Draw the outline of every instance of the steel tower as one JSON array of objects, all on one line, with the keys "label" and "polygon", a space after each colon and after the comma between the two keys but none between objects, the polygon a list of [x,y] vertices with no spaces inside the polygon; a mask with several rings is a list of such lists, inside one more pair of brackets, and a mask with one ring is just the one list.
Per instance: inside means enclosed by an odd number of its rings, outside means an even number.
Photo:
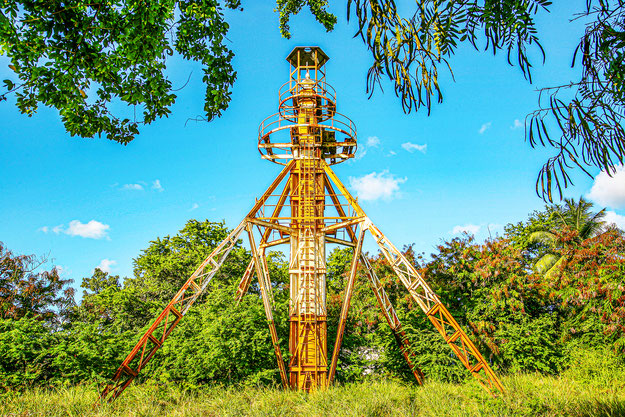
[{"label": "steel tower", "polygon": [[[285,167],[243,220],[205,260],[185,283],[128,355],[101,394],[99,399],[111,401],[121,394],[158,350],[198,297],[203,292],[242,234],[246,234],[249,240],[252,258],[239,284],[235,297],[238,301],[247,291],[253,277],[257,277],[283,386],[306,391],[327,387],[334,377],[352,293],[359,267],[367,277],[379,305],[418,383],[423,383],[423,374],[413,363],[413,354],[396,312],[368,260],[361,252],[365,232],[369,232],[392,268],[410,295],[440,333],[458,358],[487,390],[504,392],[502,385],[478,350],[416,269],[370,220],[329,166],[353,158],[357,147],[355,126],[350,119],[336,112],[336,97],[334,89],[325,81],[325,64],[329,58],[319,47],[297,47],[286,57],[290,65],[289,80],[279,89],[279,111],[262,122],[259,127],[258,148],[263,158]],[[325,265],[325,247],[327,243],[344,245],[355,249],[346,285],[333,354],[328,364]],[[265,249],[278,245],[289,245],[290,304],[289,309],[290,331],[288,372],[280,349],[272,311],[272,286],[268,272]]]}]

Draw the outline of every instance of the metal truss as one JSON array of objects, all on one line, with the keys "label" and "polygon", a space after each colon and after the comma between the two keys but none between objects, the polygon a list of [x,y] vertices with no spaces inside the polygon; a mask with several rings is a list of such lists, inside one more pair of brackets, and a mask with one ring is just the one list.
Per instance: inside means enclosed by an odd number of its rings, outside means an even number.
[{"label": "metal truss", "polygon": [[[334,234],[339,230],[344,230],[348,236],[347,240],[325,235],[329,243],[340,243],[355,249],[345,290],[334,349],[326,381],[327,386],[332,382],[337,368],[339,354],[358,268],[362,266],[378,303],[417,382],[423,383],[423,373],[414,365],[415,357],[397,314],[374,270],[361,250],[366,231],[371,234],[391,267],[411,296],[439,332],[461,362],[482,385],[491,392],[498,391],[503,392],[503,386],[486,361],[437,296],[411,263],[404,256],[369,219],[356,201],[326,163],[322,161],[325,189],[338,215],[329,217],[335,220],[323,228],[324,233]],[[100,395],[100,401],[111,401],[118,397],[152,358],[193,304],[204,291],[239,239],[242,232],[247,232],[253,257],[241,279],[235,298],[239,300],[247,292],[252,278],[256,274],[283,385],[289,387],[289,379],[280,347],[272,312],[272,286],[268,272],[265,248],[289,242],[289,234],[295,230],[280,223],[282,210],[288,205],[286,201],[290,191],[290,181],[286,181],[269,218],[264,217],[263,208],[275,191],[295,165],[292,161],[286,166],[244,219],[211,253],[184,284],[131,351]],[[346,199],[354,214],[348,214],[339,198]],[[260,234],[259,244],[253,234],[255,230]]]},{"label": "metal truss", "polygon": [[136,377],[163,344],[173,330],[196,300],[204,291],[232,249],[236,244],[246,224],[245,220],[235,228],[222,243],[218,245],[184,284],[165,308],[156,319],[130,352],[100,395],[100,400],[112,401],[120,395]]},{"label": "metal truss", "polygon": [[[336,186],[358,215],[365,217],[363,224],[370,232],[391,267],[411,296],[439,332],[461,362],[484,387],[491,392],[498,391],[504,393],[503,386],[482,355],[457,322],[451,315],[435,293],[421,276],[416,269],[405,257],[366,216],[363,210],[327,164],[325,164],[324,169],[329,179]],[[373,287],[381,288],[382,287],[373,283]],[[366,270],[372,271],[369,265]]]},{"label": "metal truss", "polygon": [[[100,402],[106,401],[110,402],[117,398],[132,382],[160,348],[177,325],[197,299],[206,289],[211,280],[239,240],[240,234],[246,229],[250,234],[250,224],[263,205],[293,167],[293,163],[289,163],[276,178],[264,194],[255,204],[246,217],[209,255],[179,290],[169,303],[157,317],[124,360],[114,375],[104,388],[99,397]],[[261,290],[264,284],[263,299],[273,341],[276,347],[277,337],[270,310],[265,302],[268,290],[266,285],[268,281],[268,274],[258,273]],[[260,263],[266,272],[266,262],[258,262],[259,257],[257,252],[250,264],[257,268]],[[244,276],[251,277],[250,266]],[[280,351],[276,351],[277,356],[281,357]],[[246,283],[245,291],[250,283]],[[253,236],[251,241],[253,245]]]},{"label": "metal truss", "polygon": [[[285,166],[240,224],[210,254],[184,284],[139,340],[100,395],[100,401],[111,401],[118,397],[153,357],[176,326],[207,287],[245,230],[253,256],[238,284],[235,298],[238,303],[249,289],[253,278],[257,278],[267,322],[283,386],[308,391],[327,387],[334,379],[352,296],[359,270],[364,271],[378,303],[417,382],[422,385],[425,376],[415,364],[415,354],[389,297],[362,249],[366,231],[372,236],[390,266],[410,295],[449,345],[458,359],[487,390],[503,392],[503,386],[476,347],[442,303],[437,295],[409,261],[371,221],[329,166],[353,158],[357,147],[355,126],[352,121],[336,112],[336,97],[333,89],[325,81],[325,63],[329,58],[317,47],[296,47],[287,58],[291,65],[290,80],[280,91],[279,112],[262,122],[259,129],[258,148],[263,158]],[[326,244],[338,244],[354,248],[337,329],[336,341],[329,366],[327,349],[326,271],[325,256]],[[281,351],[273,315],[273,287],[268,271],[266,248],[285,244],[290,246],[289,362],[287,370]]]}]

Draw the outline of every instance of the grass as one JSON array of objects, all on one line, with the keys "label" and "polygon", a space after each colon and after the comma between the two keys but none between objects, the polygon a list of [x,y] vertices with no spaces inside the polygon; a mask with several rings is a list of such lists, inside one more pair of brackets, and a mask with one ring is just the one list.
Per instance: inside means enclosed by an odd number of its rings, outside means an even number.
[{"label": "grass", "polygon": [[625,374],[608,369],[589,375],[577,369],[556,377],[533,374],[523,374],[508,376],[501,379],[508,391],[504,396],[492,397],[474,382],[459,384],[432,382],[420,387],[389,380],[381,380],[333,387],[327,390],[307,394],[282,390],[277,388],[220,386],[206,387],[192,391],[180,389],[174,386],[160,386],[149,384],[130,386],[115,403],[92,408],[98,394],[95,387],[84,385],[65,388],[46,389],[36,388],[21,393],[11,392],[5,394],[0,402],[0,416],[220,416],[307,416],[359,417],[374,416],[559,416],[579,417],[625,416]]}]

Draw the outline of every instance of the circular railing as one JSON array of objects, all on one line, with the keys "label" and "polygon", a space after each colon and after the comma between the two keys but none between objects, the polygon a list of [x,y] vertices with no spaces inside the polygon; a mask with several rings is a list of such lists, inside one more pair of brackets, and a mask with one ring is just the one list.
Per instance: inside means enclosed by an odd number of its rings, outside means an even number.
[{"label": "circular railing", "polygon": [[331,118],[336,112],[336,93],[333,87],[324,81],[298,82],[292,80],[280,86],[279,93],[279,114],[285,119],[293,122],[297,122],[297,110],[299,106],[298,101],[302,99],[314,99],[316,102],[315,108],[317,112],[317,118],[321,121]]},{"label": "circular railing", "polygon": [[[335,112],[333,116],[321,122],[305,124],[300,124],[285,118],[279,113],[270,116],[263,120],[259,127],[258,148],[263,158],[279,164],[286,165],[293,157],[293,150],[302,146],[293,142],[292,132],[297,137],[297,129],[303,127],[309,127],[312,133],[321,136],[321,140],[312,146],[321,149],[321,158],[326,159],[330,165],[337,164],[353,157],[357,148],[356,133],[356,126],[348,117]],[[334,132],[334,141],[324,140],[325,132]]]}]

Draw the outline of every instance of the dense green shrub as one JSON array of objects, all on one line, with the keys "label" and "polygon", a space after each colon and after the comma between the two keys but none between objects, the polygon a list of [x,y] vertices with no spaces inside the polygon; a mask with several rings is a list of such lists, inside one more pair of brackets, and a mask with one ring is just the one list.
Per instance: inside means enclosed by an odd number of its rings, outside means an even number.
[{"label": "dense green shrub", "polygon": [[[441,243],[430,259],[415,253],[411,246],[403,249],[407,258],[413,262],[498,373],[536,372],[602,380],[610,379],[608,369],[623,369],[622,355],[625,348],[625,237],[621,231],[611,227],[583,240],[573,227],[554,229],[553,208],[532,214],[529,221],[507,226],[505,235],[479,243],[467,235]],[[23,289],[17,296],[0,298],[0,310],[6,317],[0,320],[0,386],[5,388],[44,384],[63,384],[89,381],[101,383],[110,377],[155,317],[199,263],[229,232],[223,223],[190,221],[176,236],[155,239],[135,260],[134,277],[121,278],[96,269],[93,275],[82,280],[83,296],[80,303],[72,306],[68,299],[67,280],[60,280],[56,271],[41,274],[11,275],[11,266],[32,258],[17,258],[2,248],[1,289]],[[216,384],[278,385],[280,381],[258,285],[254,283],[238,305],[232,296],[251,256],[239,243],[219,274],[140,375],[139,380],[152,379],[161,383],[189,387]],[[354,382],[383,377],[398,378],[411,383],[415,381],[368,285],[366,275],[359,270],[339,359],[337,382]],[[368,257],[395,308],[409,338],[417,365],[429,381],[460,382],[472,378],[411,298],[382,255]],[[353,250],[337,249],[329,254],[327,264],[328,350],[331,355]],[[288,362],[288,326],[289,278],[286,257],[280,253],[270,253],[269,266],[273,286],[274,316],[283,355]],[[562,260],[546,275],[534,266],[548,252]],[[547,247],[529,236],[548,227],[553,238]],[[21,302],[34,293],[41,294],[36,303]],[[31,286],[23,285],[26,281],[40,284]]]}]

